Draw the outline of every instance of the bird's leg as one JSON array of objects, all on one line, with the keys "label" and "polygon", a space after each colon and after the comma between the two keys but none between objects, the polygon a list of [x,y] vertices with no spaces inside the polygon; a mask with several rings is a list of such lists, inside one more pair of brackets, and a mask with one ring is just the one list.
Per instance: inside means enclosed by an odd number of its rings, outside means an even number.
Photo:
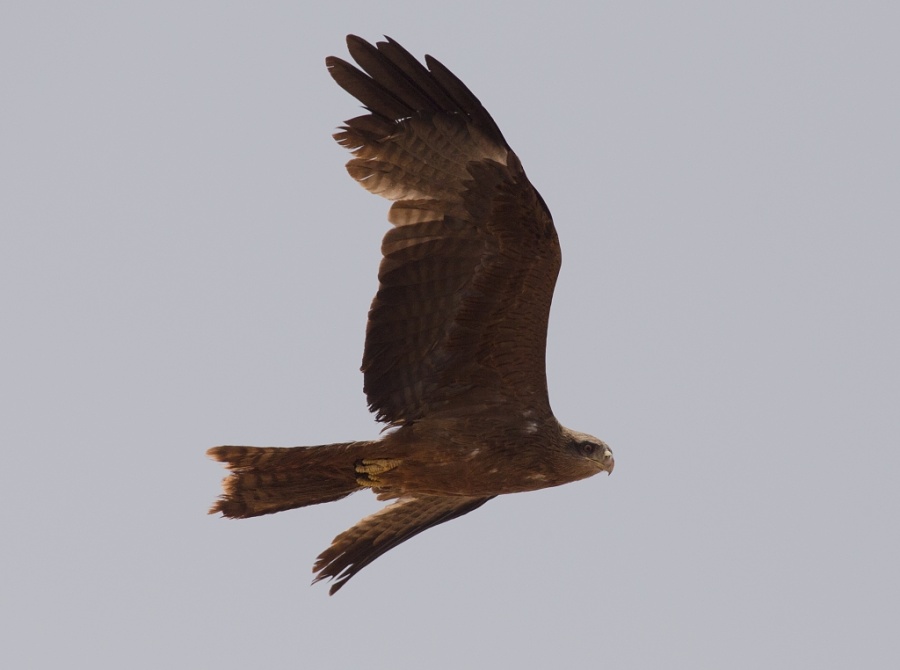
[{"label": "bird's leg", "polygon": [[360,486],[371,487],[378,487],[383,484],[379,479],[379,475],[386,473],[401,464],[401,459],[363,459],[358,461],[355,468],[358,475],[357,482]]}]

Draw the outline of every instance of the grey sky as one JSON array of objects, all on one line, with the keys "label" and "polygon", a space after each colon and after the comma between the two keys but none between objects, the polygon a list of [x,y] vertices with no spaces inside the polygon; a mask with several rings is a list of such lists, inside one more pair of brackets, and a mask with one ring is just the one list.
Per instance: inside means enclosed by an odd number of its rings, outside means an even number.
[{"label": "grey sky", "polygon": [[[900,106],[896,2],[598,3],[594,6],[463,1],[426,10],[414,2],[276,3],[4,3],[0,11],[0,269],[3,345],[0,349],[2,561],[3,667],[234,668],[355,667],[429,668],[893,668],[899,666],[900,342]],[[364,493],[340,503],[239,522],[205,516],[225,471],[203,454],[213,444],[295,445],[374,437],[379,429],[366,410],[359,364],[388,204],[355,185],[342,169],[347,156],[329,134],[359,107],[324,71],[325,55],[343,55],[348,31],[374,41],[387,32],[417,56],[431,52],[465,81],[491,112],[554,214],[565,257],[551,317],[548,369],[552,402],[559,420],[607,440],[616,452],[616,473],[553,490],[506,497],[408,542],[368,567],[334,598],[309,583],[314,558],[336,534],[381,505]]]}]

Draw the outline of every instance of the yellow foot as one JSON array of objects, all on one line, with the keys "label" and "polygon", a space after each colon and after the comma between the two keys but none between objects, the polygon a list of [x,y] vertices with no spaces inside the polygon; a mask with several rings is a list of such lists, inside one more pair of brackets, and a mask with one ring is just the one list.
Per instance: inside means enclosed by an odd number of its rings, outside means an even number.
[{"label": "yellow foot", "polygon": [[389,471],[400,465],[402,461],[399,459],[363,459],[356,464],[356,472],[360,475],[357,479],[357,483],[362,486],[371,487],[376,487],[380,486],[379,475]]}]

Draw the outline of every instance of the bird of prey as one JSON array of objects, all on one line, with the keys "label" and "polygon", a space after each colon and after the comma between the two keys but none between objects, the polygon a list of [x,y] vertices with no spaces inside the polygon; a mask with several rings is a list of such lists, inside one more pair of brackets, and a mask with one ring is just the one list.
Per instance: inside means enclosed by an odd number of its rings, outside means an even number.
[{"label": "bird of prey", "polygon": [[362,103],[367,113],[347,121],[333,137],[355,156],[347,164],[348,173],[366,189],[393,201],[387,216],[392,226],[383,237],[378,289],[369,311],[362,368],[368,406],[388,428],[380,439],[293,448],[218,446],[207,453],[230,468],[223,494],[209,511],[233,518],[244,518],[338,500],[356,491],[369,488],[382,500],[394,501],[337,536],[314,564],[315,580],[332,578],[331,595],[374,559],[422,531],[471,512],[498,495],[556,486],[613,470],[613,453],[601,439],[563,427],[552,415],[544,369],[549,308],[562,257],[549,210],[491,116],[470,90],[442,64],[426,54],[423,64],[392,39],[372,44],[352,35],[346,41],[357,67],[335,56],[325,60],[335,82]]}]

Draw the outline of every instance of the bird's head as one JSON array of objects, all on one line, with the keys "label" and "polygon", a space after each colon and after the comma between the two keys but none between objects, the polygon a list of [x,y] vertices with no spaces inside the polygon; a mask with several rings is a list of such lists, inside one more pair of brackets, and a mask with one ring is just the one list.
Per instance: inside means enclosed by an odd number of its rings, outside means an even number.
[{"label": "bird's head", "polygon": [[612,450],[605,442],[593,436],[565,428],[564,431],[569,449],[577,456],[587,460],[594,470],[591,474],[601,471],[611,474],[614,468],[614,459]]}]

